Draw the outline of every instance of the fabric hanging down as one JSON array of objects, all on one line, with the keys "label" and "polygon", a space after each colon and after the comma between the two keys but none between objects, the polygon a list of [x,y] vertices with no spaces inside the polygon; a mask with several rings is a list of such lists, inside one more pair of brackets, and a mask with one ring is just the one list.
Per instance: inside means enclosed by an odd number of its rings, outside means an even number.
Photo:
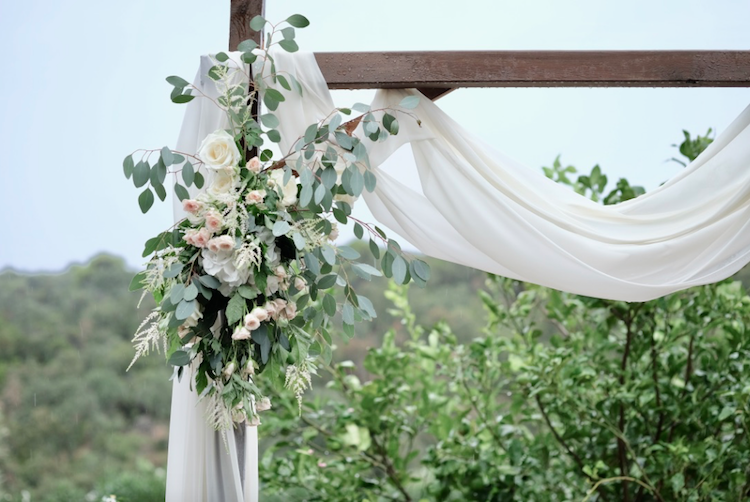
[{"label": "fabric hanging down", "polygon": [[[660,188],[624,203],[604,207],[544,177],[540,172],[518,164],[471,135],[424,96],[416,108],[408,111],[421,119],[421,126],[399,113],[400,133],[379,144],[365,139],[378,188],[363,196],[375,218],[427,255],[496,274],[583,295],[625,301],[645,301],[693,286],[715,282],[736,273],[750,258],[750,106],[688,167]],[[223,500],[230,502],[254,502],[258,499],[257,430],[251,427],[246,434],[244,473],[240,473],[236,447],[230,436],[227,449],[219,436],[206,423],[202,404],[186,378],[174,384],[167,473],[167,502]],[[289,152],[308,125],[328,117],[334,107],[329,90],[312,53],[274,53],[277,72],[293,74],[303,87],[303,96],[282,90],[287,97],[275,113],[281,122],[281,152]],[[188,104],[176,150],[193,155],[205,136],[228,125],[223,112],[207,99],[196,99]],[[378,167],[401,146],[410,144],[423,193],[417,192]],[[415,90],[379,90],[372,104],[372,109],[397,108],[404,96],[421,95]],[[213,62],[204,55],[194,85],[210,98],[219,96],[213,82],[206,75]],[[184,217],[179,201],[175,200],[175,219]],[[361,128],[354,133],[364,139]],[[229,56],[239,61],[239,52]]]}]

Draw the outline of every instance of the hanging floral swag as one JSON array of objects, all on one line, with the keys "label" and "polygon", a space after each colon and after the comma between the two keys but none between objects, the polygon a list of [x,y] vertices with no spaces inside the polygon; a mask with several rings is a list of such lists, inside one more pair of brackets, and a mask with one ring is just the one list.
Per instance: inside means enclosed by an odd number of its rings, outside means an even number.
[{"label": "hanging floral swag", "polygon": [[[330,364],[334,317],[340,313],[345,338],[353,337],[355,322],[376,317],[371,301],[355,292],[350,281],[351,273],[368,280],[381,274],[403,284],[413,281],[423,288],[430,275],[427,263],[404,256],[398,244],[377,227],[359,221],[350,214],[353,201],[365,190],[373,191],[377,180],[370,168],[366,147],[354,132],[359,127],[371,141],[383,141],[399,132],[398,114],[405,114],[418,103],[416,97],[406,97],[396,109],[372,110],[361,102],[352,107],[357,117],[344,122],[342,116],[354,114],[352,109],[337,109],[319,123],[311,124],[292,150],[277,156],[263,144],[280,142],[279,119],[274,113],[288,92],[303,93],[293,75],[277,73],[273,57],[267,50],[276,45],[289,52],[298,51],[294,30],[310,24],[304,16],[294,15],[275,26],[258,15],[249,24],[254,31],[268,30],[264,48],[249,40],[240,43],[241,62],[235,62],[225,53],[217,53],[208,74],[222,94],[213,102],[227,113],[228,128],[207,135],[195,156],[167,148],[137,151],[123,159],[124,175],[143,190],[137,199],[144,214],[152,207],[156,196],[165,201],[167,174],[175,175],[174,191],[187,215],[172,228],[146,241],[143,257],[151,256],[144,269],[133,278],[131,289],[152,293],[157,305],[134,334],[135,356],[131,364],[151,350],[164,350],[179,379],[187,371],[202,399],[209,399],[208,423],[224,431],[239,423],[260,424],[258,413],[272,407],[255,382],[262,374],[276,390],[285,385],[295,393],[299,403],[320,363]],[[337,223],[351,223],[358,239],[368,238],[372,259],[364,260],[352,247],[333,244],[338,234]],[[175,104],[208,98],[184,79],[172,76],[166,79],[174,88],[170,97]],[[267,111],[256,121],[251,110],[261,101]],[[191,199],[187,187],[202,189],[207,181],[208,189]],[[334,296],[333,287],[343,288],[341,303]],[[253,67],[252,78],[244,65]],[[253,149],[261,153],[250,158]]]}]

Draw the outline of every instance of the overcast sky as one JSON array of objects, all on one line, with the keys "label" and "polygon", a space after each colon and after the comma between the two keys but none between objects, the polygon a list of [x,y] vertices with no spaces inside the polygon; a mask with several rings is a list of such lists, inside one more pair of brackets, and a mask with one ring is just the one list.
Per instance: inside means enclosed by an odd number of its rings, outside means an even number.
[{"label": "overcast sky", "polygon": [[[139,192],[122,176],[121,159],[135,149],[175,145],[184,108],[169,102],[168,74],[193,79],[201,54],[227,49],[229,0],[129,0],[123,3],[98,0],[0,0],[0,45],[4,50],[5,67],[0,80],[0,169],[4,178],[0,184],[0,269],[9,267],[25,271],[56,271],[104,251],[124,257],[134,267],[140,266],[143,241],[171,225],[171,204],[163,203],[144,217],[135,202]],[[382,0],[378,2],[355,0],[267,0],[267,19],[277,21],[299,12],[312,22],[297,38],[303,51],[405,50],[750,49],[750,0],[628,0],[547,0]],[[667,161],[676,151],[669,145],[680,142],[683,128],[699,134],[712,127],[720,132],[750,103],[750,89],[477,89],[456,91],[438,102],[450,115],[502,151],[534,169],[550,164],[556,155],[585,171],[598,162],[612,181],[620,176],[650,189],[672,176],[680,167]],[[368,99],[371,93],[339,91],[334,95],[341,106]]]}]

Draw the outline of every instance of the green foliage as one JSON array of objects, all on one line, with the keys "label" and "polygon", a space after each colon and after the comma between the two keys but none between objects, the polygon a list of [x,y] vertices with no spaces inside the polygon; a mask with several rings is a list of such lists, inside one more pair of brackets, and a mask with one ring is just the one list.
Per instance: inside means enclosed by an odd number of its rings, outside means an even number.
[{"label": "green foliage", "polygon": [[126,290],[131,276],[121,259],[101,255],[85,266],[74,266],[61,275],[25,275],[7,271],[0,275],[0,452],[0,490],[17,498],[21,490],[27,490],[34,501],[80,501],[102,480],[117,472],[133,472],[139,459],[147,458],[158,465],[165,463],[171,369],[160,359],[146,360],[137,372],[124,373],[132,355],[131,336],[137,325],[139,294]]},{"label": "green foliage", "polygon": [[[483,335],[462,343],[450,327],[440,323],[430,330],[417,323],[403,288],[392,286],[389,294],[408,339],[399,345],[395,328],[388,331],[381,345],[370,350],[364,361],[365,375],[346,362],[329,369],[332,379],[323,398],[307,404],[299,425],[291,413],[292,403],[283,403],[264,427],[279,436],[263,457],[264,490],[281,500],[567,500],[698,501],[743,500],[750,496],[750,385],[750,332],[750,299],[740,283],[732,280],[679,292],[650,302],[632,304],[583,297],[491,276],[481,297],[489,317]],[[596,200],[625,200],[633,195],[631,186],[622,179],[606,198],[599,168],[573,182],[566,176],[576,169],[562,167],[558,160],[547,174]]]}]

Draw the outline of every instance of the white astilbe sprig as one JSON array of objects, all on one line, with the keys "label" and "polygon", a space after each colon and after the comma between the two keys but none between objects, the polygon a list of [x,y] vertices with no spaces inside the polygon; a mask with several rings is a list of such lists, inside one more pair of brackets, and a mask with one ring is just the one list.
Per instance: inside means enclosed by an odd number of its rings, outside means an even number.
[{"label": "white astilbe sprig", "polygon": [[285,387],[294,393],[298,403],[299,412],[301,415],[302,407],[302,395],[307,388],[312,388],[311,371],[312,359],[308,357],[303,361],[287,366],[285,382]]},{"label": "white astilbe sprig", "polygon": [[234,263],[237,269],[249,268],[252,264],[257,270],[261,266],[263,255],[261,246],[254,240],[245,242],[235,253]]},{"label": "white astilbe sprig", "polygon": [[163,287],[168,280],[163,277],[164,271],[179,260],[175,248],[170,246],[164,250],[154,255],[146,265],[145,276],[142,280],[143,287],[143,291],[137,307],[140,307],[141,303],[147,292],[154,292]]},{"label": "white astilbe sprig", "polygon": [[135,353],[134,357],[126,370],[129,370],[140,357],[149,353],[152,349],[158,352],[161,345],[166,352],[166,345],[167,341],[165,331],[160,328],[159,323],[161,319],[161,311],[155,308],[144,320],[138,328],[132,340],[135,349]]},{"label": "white astilbe sprig", "polygon": [[221,395],[222,386],[217,386],[214,391],[210,394],[206,407],[206,418],[209,425],[215,430],[220,432],[225,446],[228,450],[226,431],[230,430],[234,425],[231,411],[227,406]]},{"label": "white astilbe sprig", "polygon": [[305,242],[304,251],[311,251],[323,245],[327,242],[327,236],[321,230],[321,220],[311,219],[302,219],[295,222],[292,226],[293,229],[291,233],[295,231],[299,232],[302,236]]}]

